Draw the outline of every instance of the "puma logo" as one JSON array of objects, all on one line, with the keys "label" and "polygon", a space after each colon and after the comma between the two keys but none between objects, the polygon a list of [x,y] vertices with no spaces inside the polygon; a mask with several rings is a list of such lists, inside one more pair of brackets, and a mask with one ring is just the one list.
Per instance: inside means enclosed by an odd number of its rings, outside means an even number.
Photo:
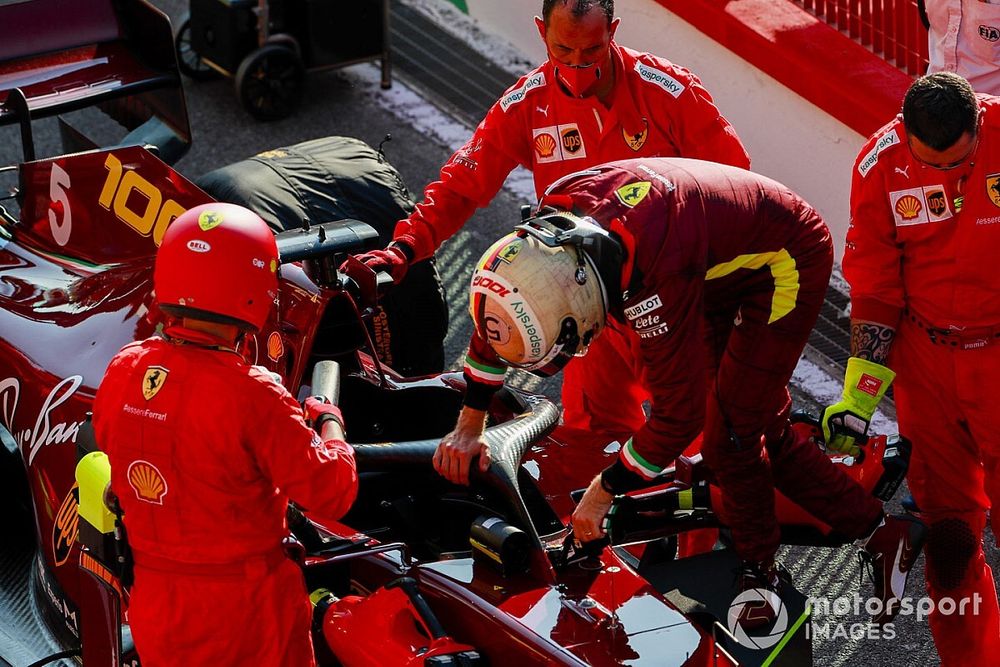
[{"label": "puma logo", "polygon": [[549,105],[548,105],[544,107],[544,108],[540,106],[536,106],[536,110],[542,114],[547,117],[548,113]]},{"label": "puma logo", "polygon": [[908,170],[910,165],[907,165],[905,168],[895,167],[895,172],[902,174],[902,175],[908,179],[909,179]]}]

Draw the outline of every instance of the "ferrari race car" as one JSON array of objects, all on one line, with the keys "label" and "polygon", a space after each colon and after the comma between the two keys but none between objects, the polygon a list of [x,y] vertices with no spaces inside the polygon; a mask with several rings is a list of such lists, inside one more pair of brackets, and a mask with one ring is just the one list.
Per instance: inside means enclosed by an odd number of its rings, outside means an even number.
[{"label": "ferrari race car", "polygon": [[[404,378],[384,361],[400,348],[379,344],[380,280],[357,263],[347,276],[339,269],[352,255],[380,244],[378,229],[318,200],[300,209],[239,193],[246,171],[216,173],[203,182],[211,195],[168,166],[190,141],[174,62],[139,52],[139,42],[173,51],[167,19],[143,1],[90,1],[92,11],[76,18],[94,28],[75,34],[73,44],[44,43],[43,56],[31,44],[0,66],[0,122],[19,125],[26,159],[15,166],[17,193],[0,208],[0,468],[5,503],[27,507],[31,529],[19,532],[14,511],[6,512],[4,564],[0,571],[0,665],[41,665],[78,657],[89,667],[139,665],[128,631],[127,544],[101,484],[95,487],[88,411],[109,359],[126,343],[154,335],[161,318],[151,296],[153,256],[167,226],[185,209],[221,198],[246,203],[275,224],[282,265],[280,308],[242,350],[249,360],[269,368],[299,398],[315,394],[330,360],[340,364],[340,402],[357,455],[361,482],[357,502],[340,523],[319,525],[290,508],[286,551],[302,568],[315,607],[314,642],[323,665],[706,665],[767,664],[809,664],[809,646],[801,637],[765,646],[730,633],[733,555],[727,550],[674,561],[670,537],[694,528],[724,526],[711,476],[697,458],[682,458],[651,488],[617,499],[609,528],[610,542],[580,548],[567,525],[577,491],[616,455],[616,446],[596,435],[560,427],[558,407],[544,397],[508,388],[495,396],[487,432],[494,462],[467,487],[451,485],[435,473],[430,462],[437,441],[454,426],[465,388],[461,374],[439,372]],[[87,107],[99,109],[130,131],[124,140],[100,148],[80,130],[62,123],[69,154],[35,160],[32,129],[35,118]],[[906,442],[882,436],[869,441],[863,459],[838,459],[862,484],[884,499],[893,493],[905,470]],[[783,499],[778,508],[790,543],[837,545],[845,540]],[[279,150],[254,162],[262,190],[291,176],[308,178],[293,158],[316,145]],[[0,5],[0,24],[44,25],[31,12],[55,11],[56,0]],[[360,195],[353,208],[358,217],[375,216]],[[401,355],[402,364],[419,366],[409,350]]]}]

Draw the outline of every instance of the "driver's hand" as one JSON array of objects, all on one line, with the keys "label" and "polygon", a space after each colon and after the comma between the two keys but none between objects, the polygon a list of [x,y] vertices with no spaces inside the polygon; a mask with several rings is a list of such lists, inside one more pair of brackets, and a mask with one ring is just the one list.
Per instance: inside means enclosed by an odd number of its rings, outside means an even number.
[{"label": "driver's hand", "polygon": [[599,474],[590,484],[573,513],[571,521],[575,538],[581,542],[588,542],[605,537],[604,521],[612,505],[614,499],[613,495],[604,490],[601,483],[601,478]]},{"label": "driver's hand", "polygon": [[489,467],[491,460],[488,446],[483,436],[486,415],[485,411],[476,410],[466,407],[461,412],[455,429],[444,437],[438,446],[433,457],[433,464],[436,471],[452,483],[465,485],[469,485],[469,471],[473,459],[478,455],[480,471],[485,472]]}]

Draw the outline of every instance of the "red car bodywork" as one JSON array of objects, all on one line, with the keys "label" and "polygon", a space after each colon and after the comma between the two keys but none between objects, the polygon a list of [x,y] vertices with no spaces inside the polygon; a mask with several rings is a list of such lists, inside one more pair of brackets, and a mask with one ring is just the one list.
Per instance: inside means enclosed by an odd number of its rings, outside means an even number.
[{"label": "red car bodywork", "polygon": [[[20,167],[21,222],[2,226],[0,257],[0,416],[26,467],[40,548],[37,574],[68,643],[80,632],[80,597],[87,594],[79,568],[74,470],[78,435],[108,361],[124,343],[154,334],[158,313],[150,310],[153,255],[166,225],[184,209],[209,201],[206,195],[143,148],[131,147],[26,163]],[[416,564],[409,572],[451,636],[478,649],[498,665],[516,661],[526,664],[709,664],[717,652],[713,640],[671,605],[610,550],[604,551],[604,568],[557,572],[548,561],[536,558],[529,572],[505,577],[466,555]],[[299,263],[282,266],[281,310],[248,345],[247,356],[281,375],[292,392],[298,392],[313,354],[317,331],[329,301],[343,296],[316,284]],[[559,497],[565,488],[579,486],[589,472],[565,459],[568,448],[557,432],[538,442],[526,459],[545,479],[573,475],[555,486]],[[375,554],[351,571],[355,586],[371,591],[407,572],[401,561]],[[387,389],[420,388],[448,395],[441,408],[454,414],[457,375],[408,381],[390,375]],[[377,383],[373,360],[365,356],[353,382]],[[356,530],[346,525],[326,526],[330,533],[351,536]],[[584,456],[587,468],[599,469],[607,456]],[[344,386],[346,418],[351,421],[350,380]],[[380,637],[393,637],[392,627],[369,628]]]}]

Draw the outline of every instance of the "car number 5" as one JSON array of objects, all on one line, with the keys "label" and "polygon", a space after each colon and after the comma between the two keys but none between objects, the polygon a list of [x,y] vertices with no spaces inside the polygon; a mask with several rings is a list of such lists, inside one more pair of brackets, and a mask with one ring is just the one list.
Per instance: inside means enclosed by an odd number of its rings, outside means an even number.
[{"label": "car number 5", "polygon": [[51,201],[48,213],[51,231],[54,241],[61,246],[65,246],[70,238],[72,226],[72,215],[69,198],[66,189],[70,187],[70,175],[58,165],[53,163],[51,171],[50,184],[50,195]]}]

